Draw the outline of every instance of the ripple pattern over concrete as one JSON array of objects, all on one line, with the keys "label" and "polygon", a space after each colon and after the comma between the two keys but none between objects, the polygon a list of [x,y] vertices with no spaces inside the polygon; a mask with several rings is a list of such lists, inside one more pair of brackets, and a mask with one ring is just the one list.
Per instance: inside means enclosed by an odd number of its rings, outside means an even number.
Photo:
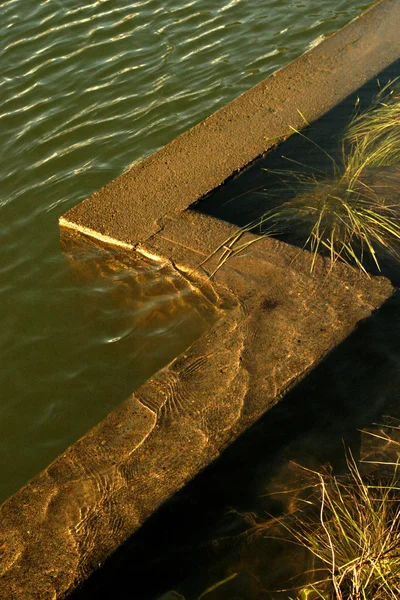
[{"label": "ripple pattern over concrete", "polygon": [[155,509],[223,451],[228,444],[253,423],[335,346],[351,332],[359,320],[365,318],[391,294],[391,284],[384,278],[369,279],[340,266],[334,275],[329,275],[320,258],[316,277],[309,274],[311,255],[272,239],[261,240],[217,272],[211,286],[208,275],[214,269],[213,258],[197,269],[213,248],[236,228],[194,212],[187,211],[166,223],[162,233],[152,237],[140,250],[172,264],[216,298],[225,315],[195,344],[145,384],[102,422],[2,506],[0,525],[0,550],[3,556],[1,566],[0,597],[21,600],[64,598],[138,528]]}]

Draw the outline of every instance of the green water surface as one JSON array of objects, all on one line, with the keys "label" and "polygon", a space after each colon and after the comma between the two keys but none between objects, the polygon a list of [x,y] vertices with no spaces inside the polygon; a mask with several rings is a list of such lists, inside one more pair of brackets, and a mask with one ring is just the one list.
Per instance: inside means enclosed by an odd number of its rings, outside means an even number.
[{"label": "green water surface", "polygon": [[61,250],[57,220],[66,210],[124,171],[128,166],[163,145],[361,13],[370,3],[353,0],[267,0],[250,2],[243,0],[140,0],[135,2],[108,0],[3,0],[0,5],[0,308],[1,312],[0,347],[0,500],[6,498],[106,414],[158,368],[169,361],[204,330],[206,324],[188,299],[191,293],[169,281],[161,270],[114,269],[89,253],[83,260],[85,267],[79,270]]}]

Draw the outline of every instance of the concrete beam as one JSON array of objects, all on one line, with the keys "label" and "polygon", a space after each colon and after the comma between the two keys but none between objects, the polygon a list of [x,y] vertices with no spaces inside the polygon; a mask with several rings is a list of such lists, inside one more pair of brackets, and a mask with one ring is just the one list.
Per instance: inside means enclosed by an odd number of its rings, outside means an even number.
[{"label": "concrete beam", "polygon": [[61,227],[69,227],[93,236],[128,248],[144,241],[163,227],[166,219],[178,213],[221,184],[228,178],[290,134],[292,127],[299,129],[305,125],[300,113],[311,123],[400,57],[400,0],[383,0],[348,25],[296,60],[245,93],[164,147],[129,170],[65,214],[60,220]]}]

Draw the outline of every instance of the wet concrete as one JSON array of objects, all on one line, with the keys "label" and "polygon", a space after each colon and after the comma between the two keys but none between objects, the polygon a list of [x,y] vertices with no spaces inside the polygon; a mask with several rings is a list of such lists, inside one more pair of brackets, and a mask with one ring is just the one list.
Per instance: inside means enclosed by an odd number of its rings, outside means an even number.
[{"label": "wet concrete", "polygon": [[156,256],[168,262],[198,285],[220,310],[222,316],[208,332],[168,366],[160,371],[91,431],[2,506],[0,522],[2,562],[0,597],[20,600],[63,598],[92,572],[166,500],[218,456],[222,451],[311,370],[334,347],[349,335],[359,321],[368,317],[392,292],[391,284],[384,278],[369,279],[341,265],[333,272],[319,258],[315,276],[310,275],[311,255],[278,241],[266,237],[218,270],[211,283],[207,276],[214,271],[217,257],[203,263],[213,248],[235,231],[235,227],[191,211],[185,211],[139,249],[141,253]]},{"label": "wet concrete", "polygon": [[[238,231],[235,227],[185,208],[286,135],[292,126],[302,125],[298,109],[311,121],[400,55],[398,29],[400,2],[386,0],[328,40],[179,138],[70,211],[59,221],[64,230],[109,242],[171,266],[210,299],[222,316],[197,342],[144,385],[0,508],[0,598],[23,600],[65,598],[153,513],[161,504],[202,470],[301,379],[393,293],[392,285],[384,278],[370,279],[339,264],[332,273],[321,257],[317,259],[314,275],[310,275],[311,255],[277,240],[265,238],[229,260],[212,278],[219,257],[212,252]],[[255,239],[246,235],[238,243]]]}]

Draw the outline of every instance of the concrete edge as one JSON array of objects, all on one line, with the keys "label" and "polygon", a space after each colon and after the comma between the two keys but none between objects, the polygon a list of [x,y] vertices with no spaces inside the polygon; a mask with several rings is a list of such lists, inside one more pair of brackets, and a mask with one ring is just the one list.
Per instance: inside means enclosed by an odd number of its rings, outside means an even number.
[{"label": "concrete edge", "polygon": [[400,37],[398,33],[400,18],[400,0],[382,0],[342,29],[198,124],[160,150],[139,163],[106,186],[70,210],[60,218],[60,227],[69,227],[115,244],[130,247],[142,243],[164,227],[165,221],[201,198],[283,139],[291,135],[291,127],[301,129],[304,125],[303,114],[308,122],[313,122],[400,56]]}]

